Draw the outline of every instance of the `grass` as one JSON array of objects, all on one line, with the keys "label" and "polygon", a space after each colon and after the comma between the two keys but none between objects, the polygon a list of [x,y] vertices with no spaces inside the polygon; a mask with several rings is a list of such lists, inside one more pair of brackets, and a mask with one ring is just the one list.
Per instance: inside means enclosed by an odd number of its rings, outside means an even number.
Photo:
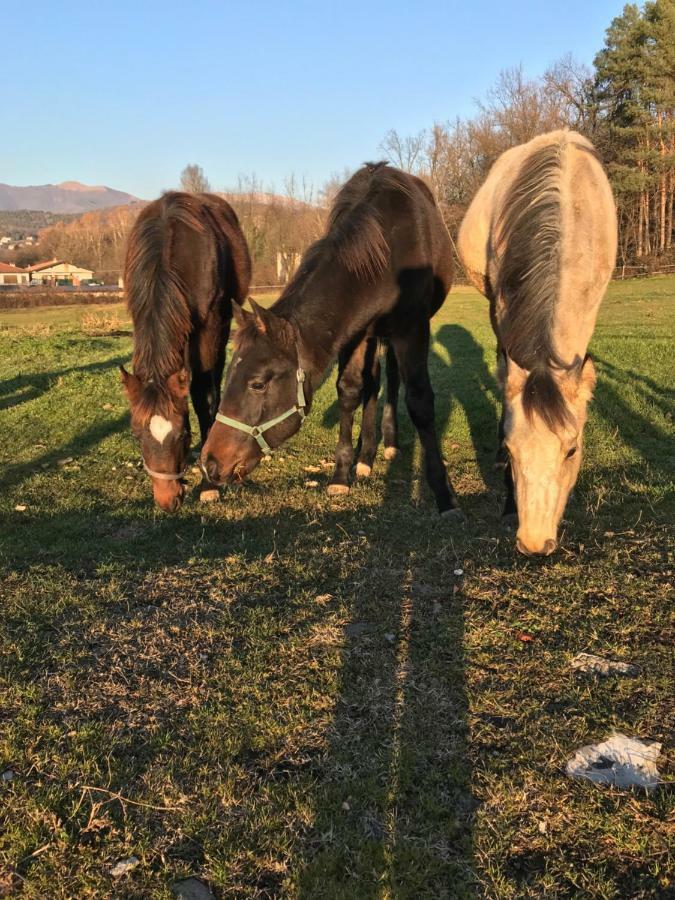
[{"label": "grass", "polygon": [[[672,795],[666,784],[650,796],[568,781],[563,768],[575,749],[618,731],[665,742],[660,770],[672,785],[672,624],[667,602],[672,585],[672,312],[675,277],[612,284],[592,343],[600,380],[588,427],[586,460],[565,524],[562,550],[545,563],[519,558],[499,526],[500,484],[492,466],[497,412],[493,341],[484,301],[467,289],[453,291],[435,322],[432,371],[445,453],[469,522],[461,528],[438,518],[419,471],[419,449],[404,413],[402,458],[388,465],[379,457],[373,477],[339,500],[324,495],[329,469],[306,473],[334,451],[337,418],[332,376],[323,386],[302,433],[245,487],[228,490],[221,504],[203,507],[192,498],[175,518],[156,513],[131,435],[115,365],[129,359],[131,343],[122,311],[107,305],[102,313],[124,327],[81,330],[84,309],[27,310],[0,314],[1,528],[0,571],[0,772],[12,773],[0,783],[0,891],[29,897],[170,897],[174,880],[199,876],[221,897],[375,898],[548,897],[640,898],[666,896],[674,887]],[[572,672],[569,660],[582,649],[640,665],[641,677],[597,679]],[[113,880],[111,866],[133,855],[140,863],[129,874]]]}]

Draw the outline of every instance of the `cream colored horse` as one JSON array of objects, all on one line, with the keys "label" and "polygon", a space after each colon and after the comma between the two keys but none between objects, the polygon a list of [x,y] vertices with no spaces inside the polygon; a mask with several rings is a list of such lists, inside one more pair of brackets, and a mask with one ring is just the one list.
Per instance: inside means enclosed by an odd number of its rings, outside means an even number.
[{"label": "cream colored horse", "polygon": [[506,469],[507,497],[504,515],[518,513],[517,548],[524,553],[549,554],[556,548],[558,527],[570,492],[576,481],[581,461],[583,429],[596,378],[593,362],[586,352],[593,333],[598,310],[615,263],[617,239],[616,211],[610,185],[592,144],[578,133],[556,130],[505,152],[495,163],[468,210],[459,232],[458,251],[472,283],[490,300],[491,320],[498,340],[499,372],[504,401],[500,431],[501,457]]}]

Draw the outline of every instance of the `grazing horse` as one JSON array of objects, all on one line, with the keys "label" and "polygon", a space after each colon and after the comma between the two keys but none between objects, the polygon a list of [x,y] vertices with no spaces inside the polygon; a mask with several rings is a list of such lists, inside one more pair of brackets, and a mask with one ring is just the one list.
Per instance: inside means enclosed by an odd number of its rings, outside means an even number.
[{"label": "grazing horse", "polygon": [[168,192],[142,210],[129,236],[124,277],[127,303],[134,324],[133,375],[120,366],[123,385],[131,407],[132,429],[140,444],[145,469],[151,477],[155,501],[165,511],[177,511],[185,492],[182,477],[186,471],[190,440],[188,392],[191,398],[204,442],[217,410],[233,306],[243,303],[249,286],[251,266],[247,245],[236,215],[228,203],[215,195]]},{"label": "grazing horse", "polygon": [[550,554],[557,547],[557,531],[569,494],[577,479],[581,460],[583,430],[596,378],[593,362],[586,352],[593,333],[598,310],[614,266],[617,242],[617,219],[611,188],[594,148],[582,135],[568,131],[555,131],[505,152],[496,162],[468,209],[459,233],[458,252],[472,282],[490,301],[491,319],[498,343],[499,378],[503,388],[503,409],[500,427],[500,461],[504,465],[507,493],[504,515],[518,515],[517,548],[525,554]]},{"label": "grazing horse", "polygon": [[217,484],[247,475],[267,452],[297,432],[325,370],[337,356],[339,367],[337,386],[340,414],[340,433],[329,494],[348,492],[350,468],[353,462],[352,427],[356,408],[363,403],[363,421],[357,476],[369,476],[375,455],[375,423],[379,377],[378,342],[386,342],[388,390],[382,424],[386,458],[397,454],[397,401],[400,377],[404,385],[408,409],[423,446],[427,479],[442,514],[456,509],[458,505],[447,476],[435,431],[434,397],[428,373],[429,321],[444,301],[452,282],[452,258],[449,236],[431,192],[420,179],[381,163],[364,165],[340,190],[331,210],[326,234],[305,253],[298,271],[277,302],[268,311],[252,303],[253,313],[234,310],[239,327],[235,337],[235,351],[228,369],[221,406],[201,455],[208,478]]}]

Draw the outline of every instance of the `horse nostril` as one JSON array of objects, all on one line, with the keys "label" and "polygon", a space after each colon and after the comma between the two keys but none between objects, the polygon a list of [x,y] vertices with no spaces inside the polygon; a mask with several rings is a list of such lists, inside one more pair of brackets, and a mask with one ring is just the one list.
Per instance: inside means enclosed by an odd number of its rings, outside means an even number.
[{"label": "horse nostril", "polygon": [[219,479],[219,474],[218,463],[213,457],[209,456],[206,460],[204,467],[206,473],[208,477],[212,482],[217,483]]},{"label": "horse nostril", "polygon": [[529,556],[530,553],[521,541],[520,539],[516,539],[516,547],[519,552],[524,555]]},{"label": "horse nostril", "polygon": [[557,548],[557,543],[554,539],[550,539],[545,542],[543,553],[547,556],[553,553]]},{"label": "horse nostril", "polygon": [[170,513],[174,513],[178,511],[181,505],[182,501],[182,495],[177,495],[172,501],[170,505]]}]

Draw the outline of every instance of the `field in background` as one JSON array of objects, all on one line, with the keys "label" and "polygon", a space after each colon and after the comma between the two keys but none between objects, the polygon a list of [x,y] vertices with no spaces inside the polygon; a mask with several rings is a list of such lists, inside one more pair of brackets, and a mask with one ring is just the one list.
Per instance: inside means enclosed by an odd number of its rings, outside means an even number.
[{"label": "field in background", "polygon": [[[587,452],[558,553],[547,562],[519,558],[499,525],[500,480],[493,468],[498,405],[493,342],[485,302],[469,289],[454,290],[436,320],[431,364],[444,452],[469,521],[459,527],[438,518],[419,471],[419,446],[403,411],[403,458],[387,465],[379,454],[374,476],[340,500],[324,495],[338,423],[333,376],[329,376],[301,433],[244,487],[227,490],[218,506],[200,507],[192,497],[175,518],[155,512],[130,432],[116,366],[129,361],[131,341],[123,307],[0,312],[0,775],[0,893],[23,890],[23,897],[167,897],[175,879],[198,875],[222,897],[384,898],[527,897],[657,897],[673,889],[672,792],[666,786],[647,796],[568,781],[563,767],[576,748],[618,731],[664,742],[663,775],[672,785],[672,631],[673,407],[673,276],[611,284],[592,346],[600,378],[587,432]],[[569,660],[582,649],[631,662],[641,667],[640,677],[599,679],[573,673]],[[115,862],[135,856],[139,865],[117,880],[110,874]]]}]

